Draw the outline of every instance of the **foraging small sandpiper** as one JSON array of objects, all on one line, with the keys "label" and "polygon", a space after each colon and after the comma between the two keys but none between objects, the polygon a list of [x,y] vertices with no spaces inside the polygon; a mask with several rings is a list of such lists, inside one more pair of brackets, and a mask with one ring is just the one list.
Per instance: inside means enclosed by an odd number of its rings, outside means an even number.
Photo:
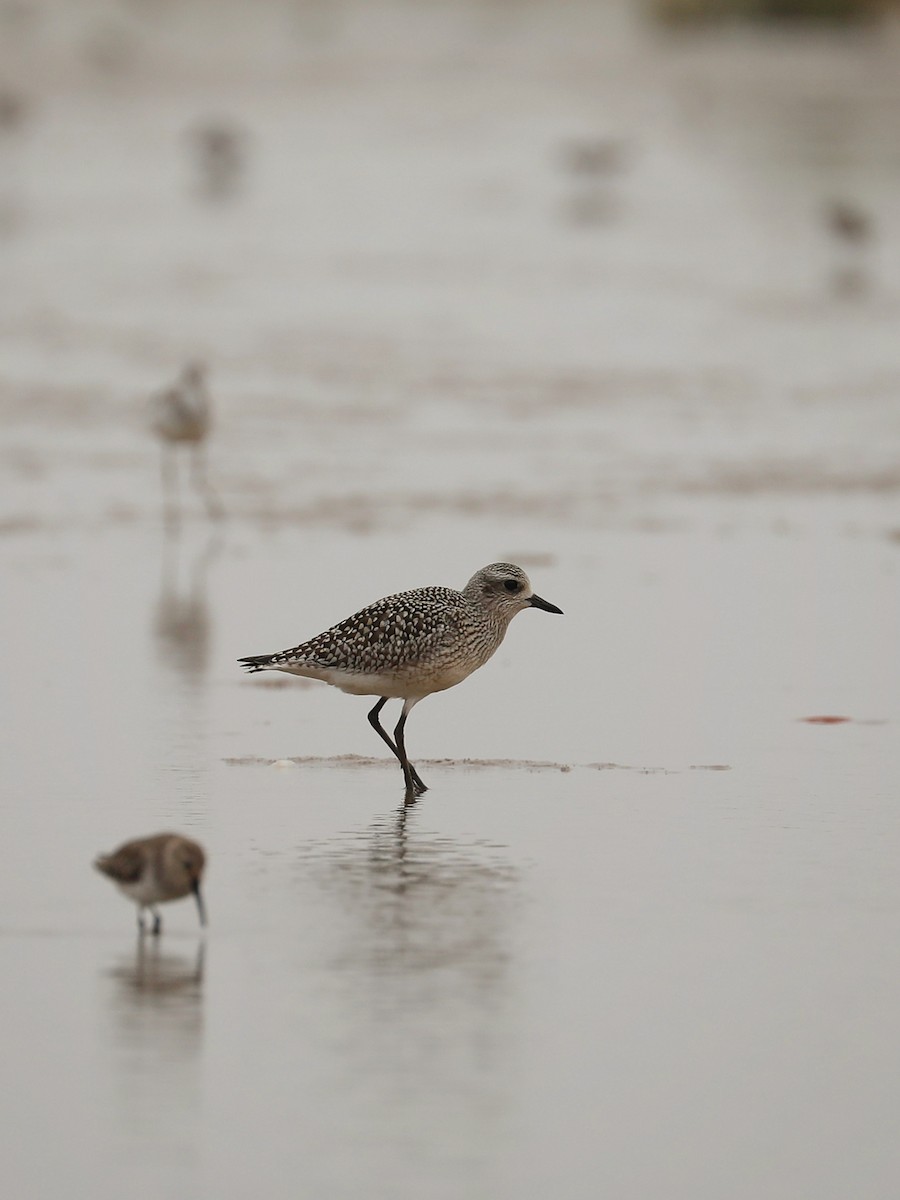
[{"label": "foraging small sandpiper", "polygon": [[[382,598],[307,642],[278,653],[239,659],[249,672],[275,670],[323,681],[351,694],[380,697],[367,716],[371,725],[401,763],[406,789],[406,804],[428,789],[407,757],[403,730],[411,708],[426,696],[456,686],[486,662],[500,646],[512,617],[528,606],[559,614],[563,611],[534,593],[525,571],[509,563],[495,563],[478,570],[461,592],[443,587],[423,587]],[[378,720],[381,709],[390,698],[403,699],[403,709],[392,740]]]},{"label": "foraging small sandpiper", "polygon": [[[221,517],[223,513],[221,502],[208,480],[205,453],[205,443],[212,427],[212,406],[206,382],[206,368],[200,362],[191,362],[185,366],[175,384],[153,395],[150,400],[149,424],[159,438],[162,446],[162,472],[163,486],[167,507],[170,495],[177,493],[177,473],[173,453],[178,445],[191,447],[191,479],[195,488],[203,498],[208,514],[212,517]],[[172,512],[167,509],[167,516],[172,517]]]},{"label": "foraging small sandpiper", "polygon": [[156,908],[158,904],[194,895],[197,905],[201,927],[207,923],[200,885],[205,865],[205,851],[195,842],[175,833],[162,833],[126,842],[109,855],[101,855],[94,862],[95,868],[115,882],[121,892],[138,906],[138,923],[140,931],[144,931],[143,910],[148,908],[153,918],[152,933],[158,936],[162,927],[161,917]]}]

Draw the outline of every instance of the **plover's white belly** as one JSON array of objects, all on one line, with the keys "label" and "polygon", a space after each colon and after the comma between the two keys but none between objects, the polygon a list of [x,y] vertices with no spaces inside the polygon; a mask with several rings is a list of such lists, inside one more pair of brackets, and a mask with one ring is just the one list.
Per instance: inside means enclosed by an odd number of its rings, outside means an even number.
[{"label": "plover's white belly", "polygon": [[473,667],[455,664],[439,668],[428,668],[416,667],[393,673],[377,673],[355,672],[334,668],[321,668],[302,666],[286,666],[278,668],[283,672],[320,680],[350,694],[397,698],[423,697],[434,692],[448,689],[465,679],[472,671]]},{"label": "plover's white belly", "polygon": [[338,669],[299,664],[295,665],[284,664],[274,668],[281,672],[325,682],[346,692],[358,695],[386,695],[393,698],[408,695],[407,690],[397,691],[397,679],[393,675],[374,673],[354,672]]}]

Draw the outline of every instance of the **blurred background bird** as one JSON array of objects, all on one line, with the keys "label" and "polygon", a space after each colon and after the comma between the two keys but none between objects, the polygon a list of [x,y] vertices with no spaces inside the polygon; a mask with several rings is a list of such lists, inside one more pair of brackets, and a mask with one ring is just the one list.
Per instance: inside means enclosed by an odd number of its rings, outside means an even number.
[{"label": "blurred background bird", "polygon": [[212,407],[206,381],[206,366],[198,361],[186,364],[175,384],[151,396],[150,404],[150,426],[160,440],[162,448],[162,476],[166,519],[172,520],[179,516],[177,463],[175,457],[178,446],[188,446],[191,452],[191,481],[204,503],[208,516],[215,518],[223,517],[224,511],[220,499],[207,478],[206,443],[211,429]]},{"label": "blurred background bird", "polygon": [[200,885],[205,865],[205,853],[198,843],[174,833],[163,833],[124,843],[111,854],[98,856],[94,863],[95,868],[112,880],[123,894],[138,906],[138,926],[144,932],[144,908],[149,909],[153,919],[152,934],[157,935],[161,932],[162,921],[156,905],[194,895],[197,905],[201,927],[207,923]]},{"label": "blurred background bird", "polygon": [[235,195],[238,191],[245,168],[247,136],[237,122],[226,118],[206,120],[193,128],[189,133],[196,173],[197,193],[206,200],[225,200]]}]

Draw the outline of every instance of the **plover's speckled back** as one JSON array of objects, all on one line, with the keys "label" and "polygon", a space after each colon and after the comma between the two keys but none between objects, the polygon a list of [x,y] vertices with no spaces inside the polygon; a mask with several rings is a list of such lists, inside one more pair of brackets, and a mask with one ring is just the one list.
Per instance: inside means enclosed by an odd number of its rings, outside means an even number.
[{"label": "plover's speckled back", "polygon": [[94,863],[95,868],[114,881],[122,892],[138,906],[138,925],[143,932],[143,910],[148,907],[153,917],[152,933],[157,934],[161,931],[161,919],[155,905],[193,895],[196,900],[201,926],[206,920],[200,885],[205,865],[205,855],[198,843],[174,833],[163,833],[126,842],[111,854],[99,856]]},{"label": "plover's speckled back", "polygon": [[162,448],[162,473],[166,504],[177,491],[177,476],[173,453],[177,446],[190,447],[192,483],[202,496],[209,515],[217,517],[222,515],[221,503],[208,481],[206,468],[205,445],[212,426],[212,406],[206,381],[206,369],[202,363],[191,362],[184,368],[175,384],[152,395],[149,406],[149,420],[152,431],[159,437]]},{"label": "plover's speckled back", "polygon": [[[534,594],[525,571],[510,563],[494,563],[478,571],[461,592],[443,587],[423,587],[383,598],[301,645],[275,654],[239,659],[249,672],[275,670],[324,681],[352,694],[380,696],[367,718],[400,762],[405,778],[407,803],[427,789],[407,757],[404,744],[404,724],[411,708],[426,696],[458,684],[486,662],[498,648],[514,615],[526,607],[536,607],[555,614],[563,611]],[[390,697],[405,701],[392,741],[379,722],[379,712]]]}]

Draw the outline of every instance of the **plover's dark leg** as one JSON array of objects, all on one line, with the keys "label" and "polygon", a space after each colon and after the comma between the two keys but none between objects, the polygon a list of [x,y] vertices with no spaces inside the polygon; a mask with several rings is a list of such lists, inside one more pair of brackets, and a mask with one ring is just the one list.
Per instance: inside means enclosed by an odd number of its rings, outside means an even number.
[{"label": "plover's dark leg", "polygon": [[394,730],[397,750],[397,755],[403,769],[406,786],[405,804],[412,803],[427,789],[410,763],[406,753],[404,739],[404,726],[411,706],[410,702],[406,701],[400,718]]},{"label": "plover's dark leg", "polygon": [[143,906],[139,905],[137,909],[137,922],[139,934],[141,936],[146,932],[143,914]]},{"label": "plover's dark leg", "polygon": [[406,768],[409,767],[415,789],[418,794],[424,793],[428,789],[419,776],[416,770],[400,752],[397,745],[392,741],[389,735],[380,724],[378,716],[389,697],[382,697],[368,714],[368,721],[400,762],[404,770],[404,775],[406,779]]},{"label": "plover's dark leg", "polygon": [[151,930],[152,935],[157,936],[161,933],[162,925],[161,917],[158,911],[153,906],[150,910],[153,916],[153,924]]}]

